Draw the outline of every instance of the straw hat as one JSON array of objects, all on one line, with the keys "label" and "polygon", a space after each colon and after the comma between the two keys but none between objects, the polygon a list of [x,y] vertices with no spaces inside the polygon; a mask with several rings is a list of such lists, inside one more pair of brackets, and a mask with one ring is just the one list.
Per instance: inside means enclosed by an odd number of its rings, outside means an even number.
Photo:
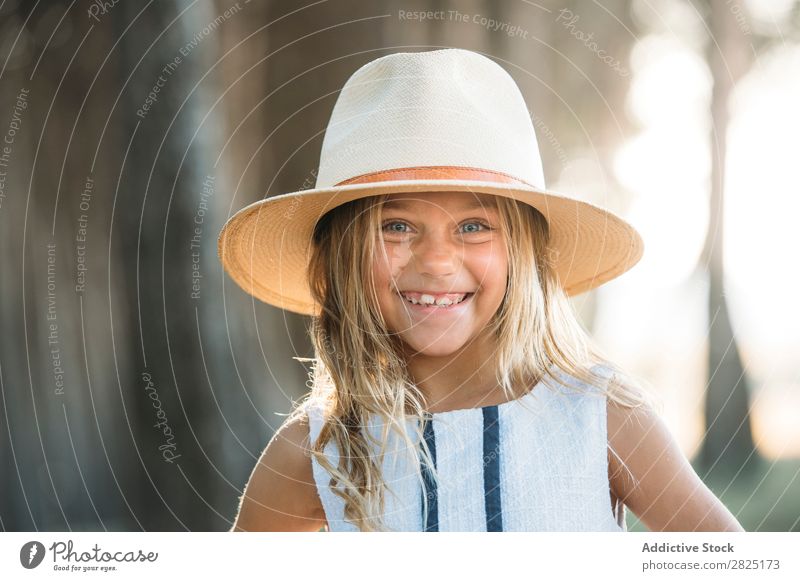
[{"label": "straw hat", "polygon": [[380,194],[437,191],[462,191],[506,196],[534,206],[547,219],[551,233],[550,256],[558,279],[569,296],[588,291],[624,273],[637,263],[643,254],[642,238],[630,224],[606,209],[575,198],[546,190],[540,155],[532,121],[519,89],[507,71],[490,59],[469,50],[449,49],[423,52],[393,54],[371,61],[354,72],[340,92],[324,136],[315,188],[266,198],[244,208],[227,220],[218,239],[218,255],[231,278],[248,293],[269,304],[301,314],[319,314],[305,279],[313,228],[322,215],[345,202]]}]

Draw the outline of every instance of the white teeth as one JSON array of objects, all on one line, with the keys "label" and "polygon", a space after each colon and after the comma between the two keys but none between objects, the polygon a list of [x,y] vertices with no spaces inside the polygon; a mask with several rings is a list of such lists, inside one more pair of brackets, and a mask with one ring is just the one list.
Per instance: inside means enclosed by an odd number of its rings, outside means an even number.
[{"label": "white teeth", "polygon": [[421,294],[419,300],[415,298],[406,295],[402,295],[405,300],[415,305],[420,304],[431,306],[435,304],[441,307],[445,307],[460,303],[467,297],[467,294],[462,294],[460,298],[454,301],[447,297],[442,297],[436,300],[434,296],[426,294]]},{"label": "white teeth", "polygon": [[432,295],[422,294],[419,299],[420,303],[430,305],[434,304],[435,300],[435,299]]}]

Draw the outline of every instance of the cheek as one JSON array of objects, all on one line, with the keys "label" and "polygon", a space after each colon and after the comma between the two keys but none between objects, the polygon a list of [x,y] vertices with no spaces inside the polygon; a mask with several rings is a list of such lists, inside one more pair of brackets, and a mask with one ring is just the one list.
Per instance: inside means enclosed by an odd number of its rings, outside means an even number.
[{"label": "cheek", "polygon": [[484,289],[493,293],[504,293],[507,282],[508,264],[507,257],[505,253],[504,246],[495,244],[486,245],[486,248],[480,248],[470,255],[470,269],[479,283]]},{"label": "cheek", "polygon": [[385,290],[391,286],[392,279],[396,278],[403,266],[408,261],[408,251],[400,246],[388,244],[382,246],[379,241],[373,258],[372,265],[374,278],[379,292]]}]

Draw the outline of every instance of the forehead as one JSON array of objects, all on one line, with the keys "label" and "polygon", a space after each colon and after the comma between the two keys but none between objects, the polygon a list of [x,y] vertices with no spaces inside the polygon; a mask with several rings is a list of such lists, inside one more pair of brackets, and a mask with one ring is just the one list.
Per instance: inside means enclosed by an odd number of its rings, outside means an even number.
[{"label": "forehead", "polygon": [[444,206],[450,209],[466,209],[497,208],[495,196],[488,194],[465,192],[425,192],[421,193],[410,193],[392,194],[387,197],[383,205],[383,209],[409,209],[414,207],[435,205]]}]

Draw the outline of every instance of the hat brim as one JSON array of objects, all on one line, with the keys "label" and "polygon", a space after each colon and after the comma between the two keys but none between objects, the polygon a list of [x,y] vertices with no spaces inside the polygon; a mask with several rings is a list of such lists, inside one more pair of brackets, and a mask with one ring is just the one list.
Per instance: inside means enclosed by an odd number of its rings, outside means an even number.
[{"label": "hat brim", "polygon": [[383,194],[434,191],[463,191],[496,195],[510,198],[532,205],[544,215],[550,227],[550,259],[558,279],[569,297],[592,289],[626,272],[640,260],[644,246],[641,236],[634,227],[609,210],[564,194],[511,184],[495,182],[444,179],[440,180],[410,180],[364,183],[298,191],[268,198],[250,204],[228,219],[218,238],[218,254],[225,270],[242,289],[265,303],[300,314],[317,315],[319,311],[312,298],[306,279],[306,270],[313,230],[319,218],[332,209],[353,200]]}]

